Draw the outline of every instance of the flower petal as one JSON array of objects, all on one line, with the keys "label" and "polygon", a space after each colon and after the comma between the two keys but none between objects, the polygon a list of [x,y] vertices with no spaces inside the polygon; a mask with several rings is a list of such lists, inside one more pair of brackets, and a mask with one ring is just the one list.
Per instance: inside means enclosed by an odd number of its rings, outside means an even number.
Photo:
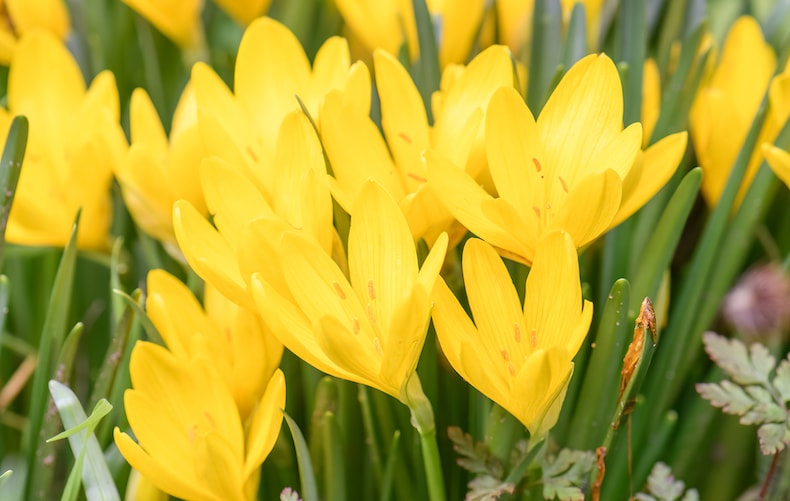
[{"label": "flower petal", "polygon": [[572,236],[576,247],[582,247],[594,240],[604,232],[610,225],[619,208],[621,201],[621,178],[613,170],[607,170],[601,174],[592,174],[582,178],[570,191],[564,204],[559,208],[546,229],[564,229]]},{"label": "flower petal", "polygon": [[284,374],[280,369],[276,369],[269,381],[252,418],[246,440],[246,455],[244,469],[244,476],[249,478],[260,466],[271,451],[279,435],[283,417],[282,412],[285,408],[286,400],[286,386]]}]

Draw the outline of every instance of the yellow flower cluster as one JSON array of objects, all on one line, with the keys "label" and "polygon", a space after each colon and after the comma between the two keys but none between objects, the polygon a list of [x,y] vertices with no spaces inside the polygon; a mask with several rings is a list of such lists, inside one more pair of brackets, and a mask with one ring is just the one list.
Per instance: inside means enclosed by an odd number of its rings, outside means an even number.
[{"label": "yellow flower cluster", "polygon": [[[56,37],[42,31],[21,32],[10,63],[7,110],[0,110],[0,133],[6,132],[13,114],[30,118],[30,141],[6,236],[10,242],[28,245],[63,245],[77,209],[82,208],[80,247],[106,250],[111,213],[108,192],[114,172],[134,222],[207,282],[203,306],[179,280],[159,270],[148,274],[147,312],[167,346],[142,341],[134,349],[130,366],[133,388],[126,392],[125,409],[134,438],[116,429],[116,443],[129,463],[158,488],[183,499],[252,499],[258,487],[258,468],[277,440],[285,401],[285,380],[278,367],[283,346],[322,372],[381,390],[417,411],[423,397],[415,370],[432,319],[446,360],[470,384],[514,415],[536,438],[556,424],[574,366],[572,362],[590,327],[594,306],[582,297],[577,253],[639,210],[671,179],[688,147],[685,131],[649,142],[658,112],[657,69],[649,62],[645,69],[645,123],[623,124],[623,90],[615,63],[604,54],[590,54],[569,67],[536,117],[517,88],[512,52],[504,45],[490,45],[462,66],[484,21],[486,1],[427,2],[430,12],[439,18],[440,61],[445,70],[428,112],[407,68],[393,55],[405,43],[412,58],[418,57],[412,2],[336,2],[347,26],[371,54],[371,67],[353,61],[347,40],[336,36],[326,41],[311,64],[297,38],[282,24],[258,15],[269,7],[267,1],[216,2],[246,28],[238,52],[232,90],[206,63],[195,64],[167,133],[146,91],[136,89],[130,101],[130,144],[120,128],[118,93],[111,73],[100,73],[87,90],[75,61]],[[771,109],[759,142],[771,142],[790,113],[790,72],[772,79],[777,60],[747,17],[734,25],[719,63],[700,90],[691,115],[692,141],[705,173],[704,195],[714,205],[767,86]],[[201,2],[124,1],[185,48],[195,42]],[[462,269],[470,315],[440,274],[448,254],[463,242]],[[745,191],[764,154],[781,178],[790,184],[790,155],[767,145],[756,153],[745,178]],[[522,303],[502,258],[530,266]],[[591,46],[597,43],[601,2],[588,2]],[[380,126],[370,117],[373,85],[380,102]],[[744,57],[761,68],[750,79],[741,78]],[[349,227],[341,230],[333,200],[351,217]],[[430,246],[420,265],[417,241]]]}]

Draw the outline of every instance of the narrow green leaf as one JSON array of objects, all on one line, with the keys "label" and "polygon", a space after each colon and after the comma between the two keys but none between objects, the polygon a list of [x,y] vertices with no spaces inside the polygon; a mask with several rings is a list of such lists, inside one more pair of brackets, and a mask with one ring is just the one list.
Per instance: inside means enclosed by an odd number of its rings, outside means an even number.
[{"label": "narrow green leaf", "polygon": [[47,382],[52,377],[54,369],[52,355],[60,351],[65,333],[71,299],[77,250],[77,235],[79,224],[80,212],[76,216],[69,240],[64,250],[56,275],[50,297],[39,346],[38,357],[38,365],[33,379],[28,424],[25,430],[25,438],[24,442],[29,465],[31,470],[36,459],[36,451],[38,447],[38,441],[49,397]]},{"label": "narrow green leaf", "polygon": [[[645,252],[641,252],[635,260],[636,267],[631,274],[634,293],[629,304],[629,316],[636,317],[641,299],[645,297],[656,297],[661,282],[662,276],[669,266],[681,237],[685,223],[690,213],[698,194],[703,171],[699,168],[695,168],[686,174],[664,210],[657,224],[652,226],[653,230],[644,246]],[[645,222],[640,219],[639,224]]]},{"label": "narrow green leaf", "polygon": [[[123,243],[124,241],[122,237],[119,237],[114,240],[111,253],[110,264],[110,290],[122,290],[121,277],[121,269],[126,267],[126,263],[122,263],[123,249]],[[112,324],[117,326],[124,311],[124,304],[122,298],[112,295],[111,300]]]},{"label": "narrow green leaf", "polygon": [[28,133],[28,119],[24,116],[16,116],[12,121],[6,138],[4,151],[0,160],[0,268],[2,270],[5,244],[5,234],[16,189],[26,149]]},{"label": "narrow green leaf", "polygon": [[297,424],[288,414],[283,411],[284,418],[288,426],[294,441],[296,452],[301,484],[301,494],[304,501],[318,501],[319,499],[317,487],[312,465],[310,459],[310,453],[303,435]]},{"label": "narrow green leaf", "polygon": [[578,2],[573,6],[571,14],[564,46],[563,60],[564,66],[568,68],[583,57],[588,54],[587,42],[586,11],[583,2]]},{"label": "narrow green leaf", "polygon": [[25,489],[27,468],[25,458],[17,454],[9,454],[0,459],[0,471],[4,472],[0,480],[0,498],[4,501],[21,501],[25,500]]},{"label": "narrow green leaf", "polygon": [[164,346],[165,344],[158,331],[143,308],[142,303],[143,299],[141,295],[135,295],[139,289],[133,292],[131,296],[121,290],[113,289],[113,293],[121,298],[135,313],[150,341]]},{"label": "narrow green leaf", "polygon": [[629,282],[623,278],[615,282],[611,288],[599,322],[590,361],[582,377],[583,383],[575,409],[565,446],[572,449],[591,450],[601,444],[611,423],[611,417],[615,408],[620,377],[621,362],[628,345],[628,335],[631,330],[628,320],[628,307],[630,292]]},{"label": "narrow green leaf", "polygon": [[400,437],[401,435],[399,430],[396,430],[393,435],[387,455],[387,460],[385,464],[381,486],[381,501],[389,501],[394,490],[394,486],[393,485],[395,477],[396,466],[399,462],[400,457],[399,448]]},{"label": "narrow green leaf", "polygon": [[342,438],[338,422],[334,413],[328,411],[324,413],[321,431],[323,440],[324,472],[324,499],[331,501],[342,501],[347,499],[345,469],[346,463],[343,448]]},{"label": "narrow green leaf", "polygon": [[67,437],[76,461],[64,494],[64,499],[75,499],[79,489],[79,480],[71,480],[81,476],[86,496],[89,501],[121,501],[114,482],[104,459],[103,453],[93,432],[101,419],[109,413],[112,407],[106,400],[99,401],[93,410],[90,417],[87,417],[76,395],[65,385],[53,380],[49,384],[49,388],[60,415],[66,431],[50,439],[57,440]]},{"label": "narrow green leaf", "polygon": [[527,97],[527,103],[534,116],[538,115],[549,95],[552,80],[561,61],[561,24],[562,20],[560,2],[549,0],[536,0],[534,5],[531,48],[529,63]]},{"label": "narrow green leaf", "polygon": [[7,275],[0,275],[0,353],[2,353],[2,348],[4,344],[4,335],[7,316],[8,312],[9,290],[9,281]]},{"label": "narrow green leaf", "polygon": [[[432,93],[439,89],[441,74],[435,28],[425,0],[412,0],[418,37],[419,57],[413,67],[413,78],[423,100],[429,123],[433,123],[431,100]],[[436,28],[440,34],[444,27],[440,26]]]}]

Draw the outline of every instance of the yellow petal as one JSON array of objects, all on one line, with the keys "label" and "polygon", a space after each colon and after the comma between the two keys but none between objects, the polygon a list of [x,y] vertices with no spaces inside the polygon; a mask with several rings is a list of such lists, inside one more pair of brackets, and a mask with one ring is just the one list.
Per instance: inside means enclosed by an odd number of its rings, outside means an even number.
[{"label": "yellow petal", "polygon": [[167,151],[168,143],[167,136],[154,106],[145,90],[141,88],[133,90],[130,107],[130,127],[132,143],[139,143],[144,144],[151,148],[155,153],[161,154]]},{"label": "yellow petal", "polygon": [[177,241],[187,261],[195,272],[205,280],[220,289],[224,295],[241,305],[253,309],[255,305],[246,292],[246,285],[239,271],[234,251],[223,237],[198,213],[192,205],[184,201],[177,201],[173,209],[173,222]]},{"label": "yellow petal", "polygon": [[401,211],[395,202],[379,185],[372,181],[367,181],[363,186],[354,206],[351,216],[351,225],[348,241],[348,256],[351,283],[357,298],[361,304],[367,304],[370,310],[368,314],[375,318],[383,331],[388,332],[396,307],[410,292],[418,275],[418,266],[415,247],[411,234]]},{"label": "yellow petal", "polygon": [[425,175],[421,157],[422,151],[429,146],[429,127],[423,101],[410,75],[394,57],[383,51],[379,50],[374,52],[375,75],[381,104],[382,127],[395,162],[413,187],[407,191],[414,191],[417,184],[425,183]]},{"label": "yellow petal", "polygon": [[573,370],[571,358],[564,349],[558,348],[547,350],[539,350],[527,359],[518,374],[513,387],[513,397],[508,408],[529,430],[531,435],[536,435],[551,428],[556,422],[559,412],[554,406],[561,406],[565,391]]},{"label": "yellow petal", "polygon": [[480,333],[479,342],[489,353],[500,353],[502,358],[500,371],[507,372],[507,363],[511,358],[518,358],[518,354],[529,352],[519,345],[528,346],[529,340],[525,327],[521,304],[510,277],[501,259],[490,245],[478,239],[470,239],[464,247],[463,270],[468,300],[477,328]]},{"label": "yellow petal", "polygon": [[[319,49],[314,59],[313,67],[308,86],[299,96],[309,111],[312,117],[316,120],[320,115],[320,106],[325,95],[332,90],[344,90],[351,77],[349,68],[350,64],[350,54],[347,40],[339,36],[334,36],[326,40]],[[352,86],[364,85],[364,75],[358,75],[352,81]],[[363,98],[360,101],[367,102],[367,96],[355,96],[355,99]]]},{"label": "yellow petal", "polygon": [[268,10],[271,0],[246,0],[242,1],[236,0],[215,0],[215,3],[223,9],[231,17],[242,26],[248,25],[256,18],[262,15]]},{"label": "yellow petal", "polygon": [[495,200],[488,194],[467,175],[440,155],[429,149],[425,155],[428,168],[429,184],[432,190],[458,221],[478,236],[498,247],[508,250],[518,255],[531,257],[531,251],[514,231],[524,231],[528,227],[522,222],[517,226],[513,225],[514,220],[518,221],[520,218],[511,207],[504,207],[508,202],[501,200]]},{"label": "yellow petal", "polygon": [[199,29],[199,19],[202,3],[198,0],[122,0],[128,5],[152,24],[166,36],[183,48],[192,47],[196,42]]},{"label": "yellow petal", "polygon": [[779,179],[789,187],[790,187],[790,154],[787,152],[776,147],[776,146],[765,144],[762,148],[763,153],[770,166]]},{"label": "yellow petal", "polygon": [[653,58],[645,60],[643,67],[643,86],[642,91],[641,122],[643,126],[643,140],[642,145],[644,149],[650,144],[654,128],[660,113],[661,96],[660,79],[660,73],[656,62]]},{"label": "yellow petal", "polygon": [[613,62],[606,55],[590,55],[575,63],[561,80],[547,101],[537,120],[537,125],[546,156],[543,166],[557,166],[569,182],[579,176],[589,158],[618,136],[622,130],[622,88],[617,70]]},{"label": "yellow petal", "polygon": [[353,333],[351,329],[335,317],[329,315],[318,318],[315,324],[315,335],[316,341],[328,358],[344,370],[336,376],[347,378],[352,381],[376,388],[397,398],[399,387],[389,385],[387,380],[380,376],[381,359],[382,357],[381,348],[376,349],[376,338],[371,339],[365,336]]},{"label": "yellow petal", "polygon": [[524,307],[524,316],[527,331],[525,337],[533,349],[538,348],[546,349],[556,346],[564,347],[573,357],[579,348],[584,336],[579,337],[575,329],[578,324],[584,324],[588,329],[592,314],[592,304],[585,301],[583,310],[576,247],[568,234],[564,232],[550,232],[541,239],[527,280]]},{"label": "yellow petal", "polygon": [[404,394],[404,387],[408,378],[415,370],[424,344],[430,318],[431,302],[427,290],[417,287],[403,300],[397,304],[393,313],[390,328],[386,333],[385,339],[379,340],[382,346],[383,356],[379,377],[393,386],[399,388],[398,398],[402,398]]},{"label": "yellow petal", "polygon": [[148,480],[159,488],[168,493],[183,499],[191,499],[198,500],[209,499],[198,483],[194,482],[180,471],[173,471],[173,465],[181,464],[181,459],[177,459],[175,463],[163,463],[147,454],[128,434],[121,432],[117,426],[114,430],[114,439],[116,445],[126,461],[136,469]]},{"label": "yellow petal", "polygon": [[238,248],[242,230],[245,224],[257,218],[267,216],[273,216],[274,212],[262,193],[234,168],[218,157],[209,157],[202,162],[200,170],[201,180],[207,205],[214,218],[214,223],[233,248]]},{"label": "yellow petal", "polygon": [[547,229],[563,229],[571,235],[576,247],[582,247],[594,240],[604,232],[610,225],[620,206],[622,194],[622,180],[613,170],[607,170],[601,174],[592,174],[581,178],[568,195],[564,205],[558,209]]},{"label": "yellow petal", "polygon": [[242,107],[247,110],[255,128],[267,144],[274,145],[282,120],[289,111],[298,109],[298,103],[294,95],[307,88],[310,72],[310,64],[297,38],[285,26],[270,18],[264,17],[256,20],[246,29],[238,50],[235,73],[235,87],[236,95]]},{"label": "yellow petal", "polygon": [[486,0],[457,0],[448,2],[428,2],[432,7],[431,12],[435,19],[439,19],[438,44],[440,51],[440,66],[453,62],[459,63],[465,61],[468,57],[477,32],[481,23],[481,19],[485,10]]},{"label": "yellow petal", "polygon": [[5,0],[5,7],[8,17],[12,21],[14,29],[20,36],[36,28],[42,28],[53,34],[64,41],[70,29],[70,17],[66,3],[62,0],[40,0],[33,2],[26,0]]},{"label": "yellow petal", "polygon": [[624,181],[623,188],[623,198],[619,209],[610,226],[614,227],[629,217],[650,200],[669,180],[676,170],[685,152],[688,136],[686,132],[681,132],[664,137],[642,153],[635,163],[634,167]]},{"label": "yellow petal", "polygon": [[244,499],[243,488],[244,482],[241,469],[243,462],[243,456],[226,439],[221,433],[212,431],[198,437],[195,442],[194,466],[197,474],[209,492],[218,499]]},{"label": "yellow petal", "polygon": [[367,114],[357,114],[342,103],[342,94],[333,91],[326,98],[320,119],[322,142],[333,170],[334,176],[345,192],[353,194],[353,200],[364,183],[370,178],[374,179],[397,200],[403,198],[405,192],[385,143],[376,126]]},{"label": "yellow petal", "polygon": [[284,119],[278,138],[274,169],[276,173],[273,206],[276,212],[295,228],[302,229],[311,234],[326,252],[330,253],[332,236],[332,203],[326,176],[326,169],[323,151],[319,140],[307,116],[299,111],[290,114]]},{"label": "yellow petal", "polygon": [[486,121],[486,148],[490,172],[500,197],[506,199],[522,214],[531,213],[533,206],[541,207],[547,199],[549,191],[546,177],[548,173],[543,170],[541,160],[544,156],[543,149],[538,137],[536,124],[530,111],[517,91],[511,87],[498,90],[491,99],[488,109]]},{"label": "yellow petal", "polygon": [[276,369],[267,385],[253,416],[249,429],[246,442],[246,455],[244,469],[244,476],[249,477],[258,469],[273,448],[279,434],[283,417],[282,412],[285,408],[286,400],[286,391],[285,378],[281,370]]}]

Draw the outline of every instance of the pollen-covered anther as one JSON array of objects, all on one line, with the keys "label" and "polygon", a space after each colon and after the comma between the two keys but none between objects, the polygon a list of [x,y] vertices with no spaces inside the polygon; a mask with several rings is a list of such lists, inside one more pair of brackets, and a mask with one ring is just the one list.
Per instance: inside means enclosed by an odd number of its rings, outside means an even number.
[{"label": "pollen-covered anther", "polygon": [[508,369],[511,376],[515,377],[516,375],[516,370],[513,364],[509,362],[508,365]]},{"label": "pollen-covered anther", "polygon": [[358,334],[360,330],[360,324],[358,318],[356,318],[356,317],[352,319],[352,333],[354,334]]},{"label": "pollen-covered anther", "polygon": [[246,151],[255,163],[256,162],[258,161],[258,157],[254,150],[253,151],[252,147],[248,145],[246,148]]},{"label": "pollen-covered anther", "polygon": [[368,303],[366,307],[366,311],[369,322],[373,325],[377,324],[376,323],[376,313],[374,307],[372,303]]},{"label": "pollen-covered anther", "polygon": [[514,324],[514,336],[516,343],[520,343],[521,339],[521,333],[520,326],[518,323]]},{"label": "pollen-covered anther", "polygon": [[368,295],[371,300],[376,299],[376,294],[373,282],[372,280],[369,280],[367,284]]},{"label": "pollen-covered anther", "polygon": [[425,177],[412,172],[407,172],[406,175],[411,178],[419,182],[425,183],[428,180]]},{"label": "pollen-covered anther", "polygon": [[542,217],[541,216],[541,211],[539,207],[535,206],[532,207],[532,208],[538,218]]},{"label": "pollen-covered anther", "polygon": [[335,281],[333,284],[334,289],[340,299],[345,300],[346,296],[339,283]]},{"label": "pollen-covered anther", "polygon": [[537,334],[536,329],[533,328],[530,333],[530,344],[532,348],[536,348],[537,346]]},{"label": "pollen-covered anther", "polygon": [[569,192],[568,186],[565,180],[560,176],[558,176],[558,179],[561,185],[563,190],[567,193]]},{"label": "pollen-covered anther", "polygon": [[542,166],[540,162],[537,158],[533,157],[532,160],[533,163],[536,169],[536,172],[540,173],[542,170]]},{"label": "pollen-covered anther", "polygon": [[412,144],[412,140],[410,136],[403,132],[399,132],[398,135],[403,141],[409,144]]},{"label": "pollen-covered anther", "polygon": [[195,423],[187,428],[186,433],[188,439],[190,443],[193,443],[197,437],[198,427]]},{"label": "pollen-covered anther", "polygon": [[213,429],[217,427],[216,422],[213,417],[209,412],[204,410],[203,415]]},{"label": "pollen-covered anther", "polygon": [[502,349],[500,352],[502,357],[504,361],[509,362],[510,360],[510,356],[507,350],[506,349]]}]

